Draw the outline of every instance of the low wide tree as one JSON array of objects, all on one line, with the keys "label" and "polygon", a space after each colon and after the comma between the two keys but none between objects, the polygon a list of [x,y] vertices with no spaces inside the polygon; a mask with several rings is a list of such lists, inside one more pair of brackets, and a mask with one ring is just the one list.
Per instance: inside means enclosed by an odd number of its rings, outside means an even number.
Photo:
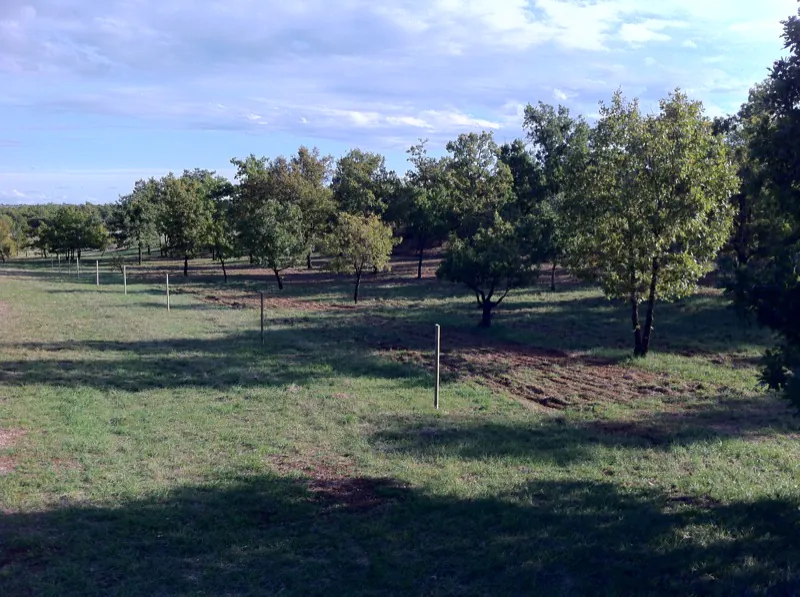
[{"label": "low wide tree", "polygon": [[500,305],[512,289],[527,285],[534,281],[538,275],[538,270],[532,262],[524,245],[519,227],[503,220],[499,215],[495,214],[491,223],[481,228],[470,238],[462,238],[456,235],[451,237],[442,262],[437,272],[437,277],[466,285],[475,295],[477,303],[482,313],[479,326],[490,327],[494,309]]},{"label": "low wide tree", "polygon": [[326,252],[332,257],[328,268],[335,272],[355,275],[354,302],[358,303],[360,283],[365,270],[382,270],[388,267],[393,247],[402,240],[394,236],[391,228],[375,215],[362,216],[343,213],[326,240]]},{"label": "low wide tree", "polygon": [[[728,238],[731,229],[732,211],[729,200],[737,185],[735,169],[728,157],[723,139],[713,133],[711,121],[703,115],[702,104],[688,99],[683,93],[677,91],[660,102],[660,112],[654,115],[642,116],[636,101],[627,102],[618,91],[609,105],[601,105],[600,117],[592,132],[589,154],[582,164],[570,167],[577,175],[566,196],[568,231],[568,256],[573,272],[599,283],[607,297],[626,299],[630,305],[635,357],[646,356],[650,347],[656,301],[677,299],[692,294],[699,279],[713,268],[715,256]],[[639,307],[645,300],[647,305],[645,324],[640,324]]]}]

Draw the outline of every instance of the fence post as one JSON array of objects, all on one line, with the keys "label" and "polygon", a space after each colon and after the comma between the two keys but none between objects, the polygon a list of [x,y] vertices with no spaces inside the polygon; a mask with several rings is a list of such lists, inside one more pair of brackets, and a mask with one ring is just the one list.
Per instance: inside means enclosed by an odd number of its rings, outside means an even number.
[{"label": "fence post", "polygon": [[264,345],[264,292],[260,292],[260,336],[261,344]]},{"label": "fence post", "polygon": [[170,275],[166,274],[166,290],[167,308],[169,312],[170,310],[170,301],[169,280],[169,276]]},{"label": "fence post", "polygon": [[436,344],[436,352],[435,356],[436,360],[435,365],[435,400],[434,404],[436,409],[439,410],[440,382],[440,325],[436,324],[435,328]]}]

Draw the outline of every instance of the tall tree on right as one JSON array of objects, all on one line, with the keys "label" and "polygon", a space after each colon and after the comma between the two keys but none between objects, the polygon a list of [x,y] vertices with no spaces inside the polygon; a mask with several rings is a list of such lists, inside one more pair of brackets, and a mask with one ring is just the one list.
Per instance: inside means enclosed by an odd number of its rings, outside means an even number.
[{"label": "tall tree on right", "polygon": [[[737,187],[736,169],[729,159],[724,141],[714,133],[711,121],[703,115],[702,104],[689,99],[678,90],[660,103],[658,114],[643,117],[636,101],[628,103],[618,91],[609,105],[601,104],[599,120],[592,131],[588,154],[570,156],[570,168],[574,175],[565,195],[565,219],[568,235],[567,256],[574,273],[598,282],[609,298],[627,300],[630,308],[635,357],[645,357],[650,349],[656,300],[675,300],[693,293],[697,281],[712,269],[717,253],[729,237],[733,212],[729,199]],[[644,325],[640,322],[639,307],[644,301],[647,307]]]},{"label": "tall tree on right", "polygon": [[764,113],[748,138],[750,166],[761,170],[764,177],[762,191],[765,208],[762,212],[768,214],[766,233],[753,240],[753,252],[742,269],[736,295],[739,303],[754,312],[759,322],[777,332],[783,340],[781,347],[766,353],[762,380],[771,388],[783,391],[800,408],[800,18],[793,16],[784,21],[784,42],[789,55],[775,62],[759,98],[760,106]]}]

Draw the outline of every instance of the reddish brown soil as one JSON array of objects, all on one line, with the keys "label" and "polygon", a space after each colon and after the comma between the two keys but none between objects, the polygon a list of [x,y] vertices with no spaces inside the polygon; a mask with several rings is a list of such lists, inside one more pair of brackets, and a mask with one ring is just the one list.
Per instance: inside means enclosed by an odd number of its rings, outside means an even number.
[{"label": "reddish brown soil", "polygon": [[329,455],[321,455],[313,457],[303,455],[281,456],[271,457],[274,468],[281,474],[300,473],[313,501],[322,505],[325,513],[334,510],[348,510],[361,511],[374,508],[392,501],[391,497],[380,490],[397,486],[397,482],[389,479],[361,477],[357,475],[353,462],[346,458]]},{"label": "reddish brown soil", "polygon": [[[649,395],[663,396],[673,394],[675,385],[666,376],[625,368],[603,359],[578,354],[572,355],[559,351],[542,349],[526,345],[496,340],[468,331],[448,330],[447,345],[442,348],[441,366],[444,374],[469,379],[477,383],[502,390],[530,402],[549,408],[562,409],[569,406],[588,405],[604,402],[623,402]],[[410,349],[393,342],[377,347],[390,358],[433,370],[433,355],[429,352]],[[401,337],[411,339],[418,329],[402,329]],[[393,325],[387,320],[375,324],[382,327]],[[418,338],[423,344],[427,339]]]},{"label": "reddish brown soil", "polygon": [[[0,449],[6,449],[11,448],[20,437],[24,436],[26,432],[20,429],[6,428],[0,428]],[[0,456],[0,476],[8,475],[14,471],[16,467],[16,463],[14,458],[10,456]]]}]

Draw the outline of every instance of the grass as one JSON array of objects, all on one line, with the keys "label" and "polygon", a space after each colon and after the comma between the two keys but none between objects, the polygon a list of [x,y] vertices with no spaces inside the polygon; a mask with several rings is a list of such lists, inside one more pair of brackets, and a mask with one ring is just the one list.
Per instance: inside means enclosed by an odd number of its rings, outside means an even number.
[{"label": "grass", "polygon": [[[222,286],[211,263],[197,262],[187,282],[178,275],[180,264],[155,260],[129,273],[129,296],[122,295],[119,275],[104,270],[100,288],[95,288],[93,270],[78,280],[41,262],[22,261],[0,271],[0,548],[0,595],[361,595],[792,594],[800,592],[800,488],[798,425],[780,399],[756,392],[756,358],[771,338],[738,322],[717,290],[708,289],[679,305],[658,305],[655,354],[645,360],[631,361],[626,315],[595,291],[563,280],[559,292],[518,291],[498,313],[493,329],[480,332],[469,297],[457,287],[411,278],[412,264],[367,282],[359,308],[349,308],[349,280],[301,272],[288,276],[286,291],[279,296],[268,277],[234,263],[230,284]],[[432,410],[432,323],[443,325],[443,410]],[[260,345],[256,292],[267,289],[267,343]],[[174,271],[172,310],[167,313],[160,276]]]}]

